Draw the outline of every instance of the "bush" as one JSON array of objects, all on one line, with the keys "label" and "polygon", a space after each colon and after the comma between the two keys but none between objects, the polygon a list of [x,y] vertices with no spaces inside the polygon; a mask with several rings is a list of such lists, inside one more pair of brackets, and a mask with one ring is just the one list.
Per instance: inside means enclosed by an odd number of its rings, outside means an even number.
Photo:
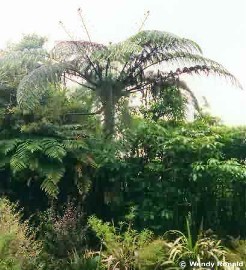
[{"label": "bush", "polygon": [[0,199],[0,269],[3,270],[39,269],[39,266],[37,264],[38,258],[41,251],[41,244],[34,239],[34,235],[30,231],[27,222],[21,222],[21,215],[16,209],[16,205],[11,203],[6,199],[2,198],[4,199]]},{"label": "bush", "polygon": [[226,259],[227,261],[232,262],[243,262],[243,267],[240,269],[245,270],[246,268],[246,240],[234,239],[232,239],[229,244],[228,247],[229,245],[230,252],[227,254]]},{"label": "bush", "polygon": [[104,223],[96,217],[89,217],[89,224],[101,241],[103,248],[100,253],[102,257],[102,262],[108,270],[118,269],[120,270],[147,269],[163,269],[158,267],[170,266],[174,263],[168,260],[167,251],[167,243],[163,240],[159,239],[155,239],[153,234],[150,230],[145,230],[138,232],[131,227],[131,225],[123,222],[119,223],[119,227],[116,227],[108,222]]},{"label": "bush", "polygon": [[191,234],[190,227],[190,223],[187,217],[186,221],[187,235],[179,231],[173,230],[166,232],[164,236],[172,238],[172,241],[169,241],[169,259],[173,261],[178,265],[180,261],[185,261],[188,266],[189,261],[200,262],[212,262],[216,264],[218,262],[225,261],[226,255],[228,254],[228,250],[222,245],[220,240],[218,240],[216,236],[212,235],[210,231],[204,232],[201,229],[196,240],[193,239]]},{"label": "bush", "polygon": [[68,203],[63,209],[61,214],[57,213],[56,209],[51,208],[41,215],[40,235],[44,243],[44,248],[48,253],[53,255],[56,259],[63,258],[67,258],[72,251],[75,250],[82,252],[86,249],[86,235],[87,229],[84,220],[83,216],[80,212],[72,203]]},{"label": "bush", "polygon": [[101,259],[100,254],[96,256],[95,257],[93,253],[88,252],[82,255],[80,255],[75,251],[74,251],[71,257],[70,261],[69,270],[99,270],[104,269],[101,265]]},{"label": "bush", "polygon": [[138,269],[145,270],[154,270],[152,269],[158,270],[162,269],[166,267],[168,268],[174,264],[174,262],[169,259],[168,256],[169,251],[168,244],[165,240],[159,238],[152,241],[146,245],[141,248],[138,252],[138,257],[137,259]]}]

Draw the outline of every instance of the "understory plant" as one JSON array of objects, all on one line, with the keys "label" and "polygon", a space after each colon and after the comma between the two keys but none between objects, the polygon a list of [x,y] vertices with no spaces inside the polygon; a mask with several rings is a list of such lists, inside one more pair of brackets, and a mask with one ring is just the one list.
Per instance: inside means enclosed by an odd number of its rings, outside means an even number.
[{"label": "understory plant", "polygon": [[107,270],[112,270],[117,269],[121,270],[150,269],[162,269],[173,265],[172,261],[168,260],[167,251],[168,244],[162,239],[155,239],[153,233],[146,229],[139,232],[132,228],[132,224],[130,223],[120,222],[118,227],[114,225],[114,223],[105,222],[93,216],[89,218],[89,225],[101,241],[102,249],[100,253],[102,257],[102,262]]},{"label": "understory plant", "polygon": [[226,260],[230,262],[243,262],[243,265],[241,269],[244,270],[246,269],[246,240],[245,240],[238,238],[236,239],[232,237],[228,245],[230,251],[226,256]]},{"label": "understory plant", "polygon": [[190,228],[190,223],[187,217],[186,222],[187,234],[176,230],[171,230],[165,233],[164,236],[167,239],[172,239],[168,241],[169,249],[169,259],[173,261],[177,264],[182,261],[186,262],[188,266],[190,261],[199,262],[197,263],[208,262],[212,262],[216,263],[218,262],[225,261],[225,258],[229,251],[222,245],[221,240],[218,240],[216,236],[211,233],[210,231],[204,232],[201,229],[199,233],[196,240],[193,239]]},{"label": "understory plant", "polygon": [[38,264],[38,260],[41,250],[42,246],[39,242],[35,240],[35,235],[31,232],[27,222],[22,222],[20,213],[16,209],[17,206],[6,199],[1,197],[0,202],[0,270],[25,270],[40,269],[41,265]]},{"label": "understory plant", "polygon": [[60,211],[54,208],[50,208],[40,216],[41,222],[39,230],[39,234],[44,243],[44,248],[47,253],[51,255],[54,259],[58,260],[63,259],[68,259],[71,253],[75,250],[80,253],[84,252],[86,248],[87,227],[84,221],[84,217],[79,208],[71,203],[67,203]]},{"label": "understory plant", "polygon": [[75,250],[72,254],[71,257],[69,266],[69,270],[101,270],[105,269],[101,264],[101,260],[100,253],[96,256],[93,255],[93,253],[88,251],[81,255]]}]

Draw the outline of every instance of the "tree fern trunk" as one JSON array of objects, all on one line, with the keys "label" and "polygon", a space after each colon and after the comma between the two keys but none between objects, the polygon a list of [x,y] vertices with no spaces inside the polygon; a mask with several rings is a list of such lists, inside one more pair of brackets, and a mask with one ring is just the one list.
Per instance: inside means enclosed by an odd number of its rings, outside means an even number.
[{"label": "tree fern trunk", "polygon": [[111,86],[109,86],[101,93],[103,94],[101,98],[102,98],[103,108],[104,123],[103,124],[103,130],[106,137],[112,137],[115,131],[115,108],[117,101],[116,97],[114,96],[113,89]]},{"label": "tree fern trunk", "polygon": [[107,103],[103,106],[104,121],[103,128],[104,133],[106,136],[107,137],[112,137],[114,133],[115,129],[115,105]]}]

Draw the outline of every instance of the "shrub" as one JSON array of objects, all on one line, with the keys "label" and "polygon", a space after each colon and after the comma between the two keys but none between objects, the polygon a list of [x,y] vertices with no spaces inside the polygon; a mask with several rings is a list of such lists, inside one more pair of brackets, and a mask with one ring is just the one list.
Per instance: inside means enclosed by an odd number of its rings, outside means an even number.
[{"label": "shrub", "polygon": [[172,262],[168,260],[166,249],[167,245],[165,241],[160,239],[155,239],[153,234],[150,230],[145,230],[138,232],[131,227],[131,225],[123,222],[119,223],[119,227],[116,227],[108,222],[104,223],[96,217],[89,217],[89,224],[101,241],[103,248],[101,252],[103,264],[109,270],[117,269],[121,270],[146,269],[163,269],[158,267],[171,266]]},{"label": "shrub", "polygon": [[146,245],[141,248],[138,252],[138,260],[137,258],[138,264],[138,269],[145,270],[154,270],[152,269],[158,270],[166,268],[173,266],[174,262],[169,259],[168,256],[169,249],[168,248],[168,243],[164,240],[160,238],[159,238],[152,241]]},{"label": "shrub", "polygon": [[169,242],[169,259],[174,261],[178,264],[180,261],[184,261],[188,263],[190,260],[198,262],[214,262],[216,263],[220,261],[225,261],[225,258],[228,253],[227,249],[222,245],[220,240],[217,240],[216,236],[211,234],[209,231],[205,232],[201,231],[199,233],[196,241],[193,240],[190,230],[190,222],[186,218],[187,235],[179,231],[173,230],[166,232],[165,235],[167,237],[172,237],[172,241]]},{"label": "shrub", "polygon": [[246,268],[246,240],[235,239],[233,237],[229,244],[229,246],[230,252],[227,254],[226,259],[227,261],[232,262],[243,262],[243,267],[240,269],[245,270]]},{"label": "shrub", "polygon": [[100,254],[96,256],[94,256],[94,253],[86,252],[85,254],[79,255],[76,250],[72,254],[70,261],[69,270],[100,270],[104,268],[101,265],[101,261]]},{"label": "shrub", "polygon": [[3,198],[0,201],[0,269],[3,270],[37,269],[40,267],[37,265],[38,257],[41,251],[41,244],[34,240],[34,235],[30,231],[27,222],[21,222],[21,215],[16,209],[16,205],[11,203],[7,199]]},{"label": "shrub", "polygon": [[86,237],[87,229],[86,225],[84,221],[83,214],[72,203],[68,203],[62,210],[60,214],[53,208],[51,208],[44,213],[40,215],[41,223],[39,229],[39,236],[44,244],[44,248],[45,252],[51,256],[56,260],[67,260],[72,252],[76,250],[80,253],[84,252],[86,248]]}]

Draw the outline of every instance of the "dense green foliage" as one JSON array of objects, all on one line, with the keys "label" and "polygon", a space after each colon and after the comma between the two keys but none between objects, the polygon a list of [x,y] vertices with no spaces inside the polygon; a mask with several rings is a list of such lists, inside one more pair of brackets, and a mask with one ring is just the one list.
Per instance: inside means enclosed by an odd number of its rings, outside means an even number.
[{"label": "dense green foliage", "polygon": [[[129,130],[122,143],[122,149],[116,158],[105,160],[105,164],[100,167],[96,176],[99,183],[103,183],[101,187],[107,196],[104,201],[107,206],[102,210],[103,216],[108,207],[112,211],[111,215],[115,217],[119,214],[127,213],[130,208],[134,208],[137,223],[141,228],[148,227],[156,231],[174,228],[181,229],[185,216],[191,213],[194,224],[197,229],[202,221],[206,228],[212,228],[223,233],[239,235],[245,235],[245,206],[246,168],[244,163],[245,155],[245,129],[224,127],[219,125],[211,125],[198,120],[193,123],[175,125],[165,122],[155,123],[148,120],[136,120],[134,129]],[[235,220],[238,220],[235,228]]]}]

